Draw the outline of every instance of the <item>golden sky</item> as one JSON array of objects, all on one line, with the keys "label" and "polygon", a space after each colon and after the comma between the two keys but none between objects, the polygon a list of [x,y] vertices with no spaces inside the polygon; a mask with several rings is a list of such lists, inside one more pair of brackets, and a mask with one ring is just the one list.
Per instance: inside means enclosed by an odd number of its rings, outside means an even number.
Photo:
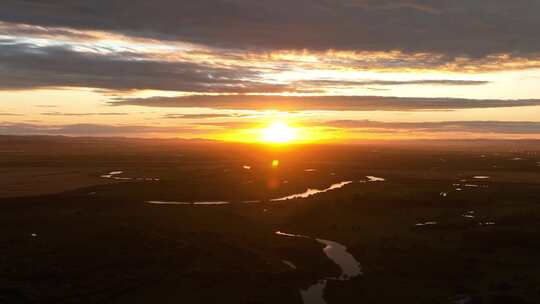
[{"label": "golden sky", "polygon": [[[367,139],[456,138],[540,138],[540,44],[536,19],[531,17],[531,11],[540,10],[538,5],[523,7],[526,1],[511,3],[479,1],[483,6],[466,2],[459,4],[444,1],[428,6],[418,1],[381,1],[378,5],[368,1],[338,0],[324,4],[307,1],[300,6],[283,1],[263,4],[245,0],[187,2],[183,4],[155,1],[163,5],[144,20],[145,9],[137,4],[122,13],[110,9],[105,1],[87,2],[75,1],[69,5],[21,3],[9,0],[0,16],[0,134],[24,134],[201,138],[251,142],[265,139],[270,125],[286,126],[298,142],[353,142]],[[520,21],[512,23],[513,30],[502,25],[509,7]],[[174,8],[184,12],[173,16],[165,8]],[[483,18],[470,18],[462,13],[462,9]],[[82,7],[102,14],[86,14]],[[461,18],[459,25],[451,18]]]}]

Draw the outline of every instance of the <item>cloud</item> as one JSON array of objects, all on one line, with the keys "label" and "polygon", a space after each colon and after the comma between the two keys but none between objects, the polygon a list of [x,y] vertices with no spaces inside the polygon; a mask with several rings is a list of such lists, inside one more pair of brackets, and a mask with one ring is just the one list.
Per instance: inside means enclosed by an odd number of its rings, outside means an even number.
[{"label": "cloud", "polygon": [[249,117],[253,115],[245,114],[241,114],[237,113],[231,114],[218,114],[207,113],[203,114],[168,114],[163,116],[163,118],[172,119],[203,119],[224,118],[230,118]]},{"label": "cloud", "polygon": [[86,1],[82,0],[65,1],[61,0],[3,0],[0,20],[8,22],[33,24],[47,27],[51,26],[112,31],[137,36],[184,41],[222,48],[261,49],[287,49],[377,51],[399,50],[416,53],[440,53],[452,57],[466,56],[479,57],[489,54],[507,53],[523,56],[535,56],[540,50],[540,17],[540,3],[536,0],[444,0],[436,1],[414,0],[300,0],[296,1],[284,0],[263,1],[241,0],[214,0],[180,1],[165,0],[143,1],[119,0],[115,1],[103,0]]},{"label": "cloud", "polygon": [[60,106],[56,105],[35,105],[35,107],[42,108],[57,108]]},{"label": "cloud", "polygon": [[128,113],[109,112],[97,113],[73,113],[53,112],[44,112],[46,113],[41,113],[41,115],[50,116],[113,116],[128,115]]},{"label": "cloud", "polygon": [[292,49],[270,49],[250,48],[246,49],[232,48],[228,49],[189,44],[179,41],[142,38],[109,32],[85,30],[76,30],[65,27],[48,27],[26,24],[0,22],[0,44],[34,43],[33,48],[55,45],[68,46],[73,49],[88,51],[95,53],[130,53],[129,57],[140,56],[136,59],[152,59],[156,61],[173,61],[202,62],[212,65],[247,67],[256,67],[261,70],[288,71],[294,68],[311,69],[331,69],[340,70],[353,68],[359,70],[367,69],[390,70],[437,70],[469,72],[529,69],[540,67],[540,54],[496,53],[478,57],[464,56],[449,56],[441,53],[425,52],[406,52],[394,49],[377,51],[358,49],[346,51],[332,49],[328,50]]},{"label": "cloud", "polygon": [[[281,70],[280,64],[270,69],[260,62],[246,66],[241,59],[225,64],[211,63],[201,59],[180,59],[167,61],[150,54],[132,51],[123,51],[109,52],[82,50],[72,45],[52,45],[46,46],[7,39],[9,40],[0,43],[0,90],[19,90],[52,87],[84,87],[108,90],[124,91],[148,89],[204,93],[276,94],[281,93],[321,93],[331,88],[352,89],[361,87],[367,89],[371,86],[434,85],[459,86],[484,85],[489,81],[449,79],[385,80],[368,79],[358,80],[322,79],[314,80],[299,80],[279,83],[264,76],[268,70]],[[287,66],[286,70],[292,67]]]},{"label": "cloud", "polygon": [[478,100],[443,98],[409,98],[365,96],[283,96],[261,95],[223,95],[219,96],[209,95],[195,95],[191,96],[165,97],[135,98],[118,98],[109,104],[114,106],[133,105],[137,106],[156,107],[187,108],[194,107],[237,110],[262,110],[271,109],[289,111],[316,110],[343,111],[372,111],[376,110],[385,111],[439,110],[444,109],[498,108],[503,107],[534,106],[540,105],[540,100]]},{"label": "cloud", "polygon": [[335,121],[322,122],[320,123],[314,122],[313,125],[321,125],[327,127],[347,129],[368,129],[373,132],[386,131],[405,132],[455,132],[504,134],[540,134],[540,122],[522,121],[453,121],[431,122],[384,122],[365,120],[337,120]]},{"label": "cloud", "polygon": [[261,126],[266,126],[266,123],[262,122],[252,121],[228,121],[224,122],[220,121],[222,122],[195,122],[190,125],[197,126],[211,127],[218,128],[223,130],[240,129],[255,129],[263,127]]},{"label": "cloud", "polygon": [[170,136],[175,136],[181,134],[193,134],[208,133],[208,130],[192,127],[167,127],[155,126],[133,125],[119,125],[93,124],[79,124],[57,125],[49,125],[25,123],[0,123],[0,134],[9,135],[61,135],[84,136],[141,136],[155,134],[166,134]]},{"label": "cloud", "polygon": [[149,89],[212,93],[243,93],[262,92],[273,93],[294,92],[298,90],[287,85],[265,83],[260,81],[259,72],[247,68],[212,66],[206,64],[184,61],[169,62],[146,58],[137,53],[118,53],[106,54],[77,51],[65,46],[48,46],[44,47],[11,41],[12,43],[0,43],[0,89],[8,90],[21,89],[29,89],[47,87],[84,87],[123,91]]},{"label": "cloud", "polygon": [[0,116],[23,116],[22,114],[14,113],[0,112]]},{"label": "cloud", "polygon": [[457,86],[469,86],[490,84],[490,81],[466,80],[454,80],[438,79],[434,80],[426,79],[421,80],[410,80],[406,81],[384,80],[372,80],[356,81],[334,80],[315,80],[299,81],[293,82],[294,85],[299,86],[305,86],[312,87],[316,86],[335,87],[352,87],[375,86],[390,86],[413,85],[434,85]]},{"label": "cloud", "polygon": [[87,31],[78,31],[71,29],[67,28],[36,26],[25,24],[21,24],[4,22],[0,21],[0,31],[2,35],[9,36],[29,36],[43,38],[61,38],[73,40],[95,40],[99,38],[99,37]]}]

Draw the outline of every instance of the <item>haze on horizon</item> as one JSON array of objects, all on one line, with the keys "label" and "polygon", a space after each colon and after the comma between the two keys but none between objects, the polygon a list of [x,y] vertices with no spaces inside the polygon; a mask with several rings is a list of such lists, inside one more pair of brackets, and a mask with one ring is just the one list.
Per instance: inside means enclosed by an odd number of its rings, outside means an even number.
[{"label": "haze on horizon", "polygon": [[438,0],[341,0],[257,1],[239,0],[157,1],[4,0],[0,13],[0,134],[23,135],[118,136],[200,138],[250,142],[260,140],[260,134],[275,139],[275,134],[267,135],[269,126],[281,126],[278,131],[295,132],[282,135],[299,141],[352,142],[367,139],[448,139],[465,138],[512,139],[540,139],[540,2],[533,0]]}]

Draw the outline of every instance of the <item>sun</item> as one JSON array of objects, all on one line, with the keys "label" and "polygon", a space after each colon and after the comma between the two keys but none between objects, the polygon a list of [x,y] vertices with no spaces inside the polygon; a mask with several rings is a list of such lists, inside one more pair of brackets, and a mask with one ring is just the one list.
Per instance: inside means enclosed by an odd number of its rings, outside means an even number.
[{"label": "sun", "polygon": [[261,130],[261,141],[269,143],[286,143],[291,142],[297,139],[297,130],[283,122],[275,122],[265,128]]}]

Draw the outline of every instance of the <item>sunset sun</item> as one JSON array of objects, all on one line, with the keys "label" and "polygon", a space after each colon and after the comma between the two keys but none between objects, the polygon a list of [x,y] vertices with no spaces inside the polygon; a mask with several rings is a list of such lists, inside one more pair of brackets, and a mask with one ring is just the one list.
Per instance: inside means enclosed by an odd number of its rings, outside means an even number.
[{"label": "sunset sun", "polygon": [[288,143],[293,141],[297,139],[297,130],[283,122],[274,122],[267,127],[261,130],[261,141],[269,143]]}]

